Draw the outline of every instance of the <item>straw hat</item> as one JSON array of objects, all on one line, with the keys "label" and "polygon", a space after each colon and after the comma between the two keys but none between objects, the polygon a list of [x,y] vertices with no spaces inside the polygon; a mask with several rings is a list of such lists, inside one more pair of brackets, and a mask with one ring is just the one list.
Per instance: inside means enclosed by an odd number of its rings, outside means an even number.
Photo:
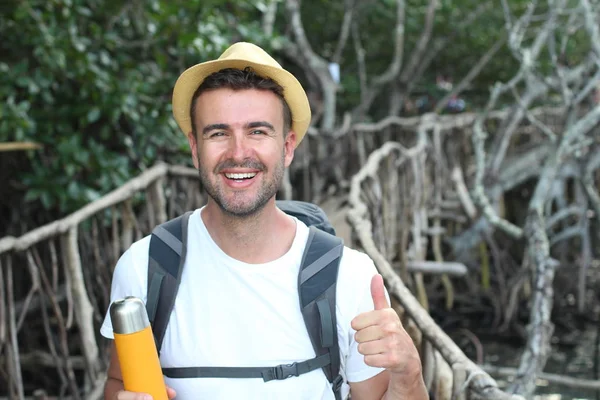
[{"label": "straw hat", "polygon": [[255,73],[261,76],[270,78],[283,87],[283,94],[292,114],[292,124],[291,128],[296,134],[296,146],[301,142],[310,124],[311,114],[309,103],[304,89],[295,77],[290,73],[282,68],[280,64],[261,48],[251,43],[241,42],[232,45],[216,60],[209,61],[192,66],[182,73],[175,84],[172,101],[173,115],[178,125],[185,135],[191,132],[190,109],[193,95],[204,80],[209,75],[222,69],[229,68],[243,69],[250,66]]}]

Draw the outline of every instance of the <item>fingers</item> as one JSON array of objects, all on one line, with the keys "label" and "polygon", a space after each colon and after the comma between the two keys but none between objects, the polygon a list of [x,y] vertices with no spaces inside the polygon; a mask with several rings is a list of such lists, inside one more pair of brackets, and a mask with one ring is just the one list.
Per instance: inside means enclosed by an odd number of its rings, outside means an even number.
[{"label": "fingers", "polygon": [[382,368],[387,368],[389,369],[397,367],[401,362],[400,358],[394,355],[386,354],[374,354],[372,355],[365,355],[364,360],[366,364],[373,367]]},{"label": "fingers", "polygon": [[[374,306],[374,310],[365,312],[355,317],[351,322],[352,328],[357,331],[365,328],[369,326],[384,323],[386,318],[390,318],[390,312],[396,314],[394,310],[390,308],[390,306],[385,293],[385,288],[382,276],[379,274],[375,274],[372,279],[370,287],[371,295]],[[392,316],[393,318],[398,316]]]},{"label": "fingers", "polygon": [[126,391],[119,391],[117,394],[116,399],[119,400],[153,400],[152,396],[148,394],[142,393],[138,393]]},{"label": "fingers", "polygon": [[358,352],[364,355],[387,354],[402,350],[400,348],[401,343],[400,338],[400,332],[398,331],[398,327],[391,326],[392,325],[381,327],[380,326],[370,327],[356,333],[355,337],[358,344]]},{"label": "fingers", "polygon": [[382,310],[375,310],[362,313],[355,317],[351,322],[351,326],[355,331],[359,331],[366,328],[370,326],[379,325],[383,326],[389,323],[394,323],[399,322],[399,317],[395,310],[391,308],[387,308]]},{"label": "fingers", "polygon": [[371,294],[373,301],[375,311],[376,310],[380,310],[391,307],[390,306],[387,299],[385,295],[385,288],[382,276],[379,273],[373,276],[371,283]]},{"label": "fingers", "polygon": [[362,343],[381,339],[385,337],[385,333],[383,331],[379,326],[375,325],[373,326],[369,326],[360,330],[355,333],[355,341],[358,343]]},{"label": "fingers", "polygon": [[365,356],[375,355],[382,354],[389,350],[389,346],[382,340],[376,340],[374,341],[364,342],[358,344],[358,349],[359,353]]},{"label": "fingers", "polygon": [[176,391],[172,388],[167,386],[167,393],[169,400],[174,399],[176,396]]},{"label": "fingers", "polygon": [[[143,393],[138,393],[126,391],[118,391],[116,398],[118,400],[153,400],[153,397],[151,395]],[[175,398],[176,392],[174,389],[167,386],[166,388],[167,392],[167,395],[170,400]]]}]

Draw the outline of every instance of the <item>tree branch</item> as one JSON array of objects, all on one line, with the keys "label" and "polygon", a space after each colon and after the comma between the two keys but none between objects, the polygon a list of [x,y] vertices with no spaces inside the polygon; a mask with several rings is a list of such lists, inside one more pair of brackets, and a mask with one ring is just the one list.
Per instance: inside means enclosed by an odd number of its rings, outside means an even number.
[{"label": "tree branch", "polygon": [[600,64],[600,31],[598,27],[597,13],[593,11],[588,0],[580,0],[580,4],[583,10],[584,19],[585,23],[585,27],[590,37],[590,41],[594,52],[596,56],[596,62]]},{"label": "tree branch", "polygon": [[[522,102],[511,119],[497,135],[498,140],[493,152],[494,156],[490,164],[490,172],[493,176],[497,174],[507,151],[511,138],[520,122],[526,114],[525,111],[535,99],[547,93],[548,88],[536,78],[533,72],[534,67],[544,43],[546,43],[550,35],[557,27],[557,18],[559,13],[564,7],[564,0],[559,0],[558,4],[551,6],[550,13],[548,18],[537,35],[532,46],[529,48],[520,50],[520,46],[524,32],[524,27],[528,26],[530,18],[535,2],[531,3],[525,16],[513,27],[513,31],[509,34],[509,42],[513,49],[513,53],[518,53],[522,55],[520,69],[517,75],[525,80],[527,89],[525,93],[522,97]],[[515,90],[517,80],[511,85],[507,85],[503,90]]]},{"label": "tree branch", "polygon": [[[423,56],[423,60],[418,65],[416,70],[407,83],[405,82],[406,87],[402,97],[399,102],[402,102],[403,97],[407,96],[412,93],[413,88],[419,83],[422,76],[439,52],[445,48],[451,39],[455,38],[459,32],[456,28],[451,34],[443,38],[436,39],[430,47],[432,48]],[[462,29],[466,29],[473,23],[474,23],[480,15],[494,4],[490,1],[487,1],[479,4],[473,11],[469,13],[460,25]]]},{"label": "tree branch", "polygon": [[462,170],[460,167],[457,166],[453,168],[451,174],[451,178],[455,185],[457,192],[459,198],[461,202],[463,208],[468,217],[472,220],[476,217],[476,209],[468,192],[468,190],[464,181]]},{"label": "tree branch", "polygon": [[[592,206],[597,221],[600,221],[600,196],[598,188],[594,185],[594,171],[600,168],[600,157],[595,157],[590,156],[587,161],[584,170],[582,181],[583,187],[588,198]],[[600,151],[597,149],[590,154],[594,155],[599,155]],[[600,225],[598,228],[598,237],[600,237]]]},{"label": "tree branch", "polygon": [[[488,134],[482,129],[483,117],[476,119],[473,129],[472,141],[475,154],[476,168],[476,174],[474,187],[472,195],[473,199],[490,223],[514,238],[520,238],[523,234],[523,230],[519,227],[499,217],[494,210],[486,194],[483,182],[483,178],[485,167],[485,141]],[[492,94],[492,99],[498,91],[499,86],[496,86]]]},{"label": "tree branch", "polygon": [[266,36],[270,37],[272,34],[277,12],[278,0],[269,0],[268,5],[267,3],[266,8],[263,12],[263,30]]},{"label": "tree branch", "polygon": [[574,216],[580,218],[585,212],[580,206],[574,205],[573,206],[567,207],[561,209],[551,216],[546,220],[546,230],[549,231],[553,228],[553,226],[565,219]]},{"label": "tree branch", "polygon": [[75,316],[78,323],[82,344],[83,351],[87,365],[89,376],[93,381],[99,371],[99,350],[95,338],[93,319],[94,310],[87,294],[82,270],[81,259],[78,247],[78,227],[72,227],[68,233],[65,242],[68,246],[66,250],[68,260],[66,273],[70,274],[72,285],[72,292],[75,308]]},{"label": "tree branch", "polygon": [[365,94],[367,93],[367,76],[365,58],[365,51],[360,40],[360,35],[358,31],[358,26],[355,22],[352,26],[352,33],[354,46],[357,60],[358,68],[358,74],[360,86],[360,103],[363,103]]},{"label": "tree branch", "polygon": [[[554,374],[546,373],[540,373],[538,376],[539,378],[558,385],[579,389],[596,390],[600,390],[600,381],[596,380],[589,380]],[[489,365],[482,365],[481,367],[490,374],[505,377],[514,377],[517,373],[517,369],[513,368],[500,367]]]},{"label": "tree branch", "polygon": [[[407,314],[415,323],[424,337],[443,357],[446,362],[455,370],[464,369],[467,378],[462,387],[466,392],[466,397],[472,399],[511,399],[511,396],[498,389],[496,382],[472,362],[429,316],[392,268],[386,258],[380,251],[372,236],[372,226],[368,205],[363,202],[362,188],[364,182],[370,180],[372,176],[377,174],[379,164],[385,162],[387,157],[393,153],[397,153],[400,160],[408,161],[423,155],[424,143],[420,138],[419,144],[407,150],[397,143],[389,142],[371,154],[365,166],[353,177],[349,199],[351,207],[348,213],[348,218],[361,245],[373,260],[378,270],[385,279],[390,295],[397,299]],[[512,400],[521,399],[521,396],[513,396]]]},{"label": "tree branch", "polygon": [[429,2],[425,18],[425,22],[423,30],[415,48],[411,54],[408,64],[404,69],[400,77],[400,81],[404,83],[405,82],[412,78],[417,67],[422,60],[428,44],[430,40],[435,20],[435,14],[438,0],[429,0]]},{"label": "tree branch", "polygon": [[114,190],[103,197],[89,204],[64,218],[38,228],[33,230],[18,238],[10,237],[11,236],[0,239],[0,255],[11,250],[18,251],[22,251],[28,248],[34,244],[46,239],[66,232],[86,219],[104,209],[121,202],[131,197],[134,192],[147,187],[157,178],[165,175],[168,171],[168,166],[165,164],[159,164],[145,171],[139,176],[133,179],[126,184]]},{"label": "tree branch", "polygon": [[412,272],[419,272],[431,274],[447,274],[451,276],[464,276],[468,272],[467,268],[464,264],[455,262],[443,262],[431,261],[407,261],[407,268]]},{"label": "tree branch", "polygon": [[324,112],[321,124],[322,131],[327,132],[333,131],[335,123],[336,113],[336,90],[337,86],[333,80],[329,71],[328,62],[315,53],[307,39],[301,19],[299,0],[286,0],[286,9],[294,35],[298,47],[307,61],[307,65],[320,81],[323,98]]},{"label": "tree branch", "polygon": [[439,101],[434,111],[436,113],[440,113],[447,105],[450,100],[462,92],[479,74],[492,58],[504,44],[506,41],[506,35],[497,40],[494,44],[479,60],[471,69],[463,79],[454,87],[452,91]]},{"label": "tree branch", "polygon": [[358,119],[368,111],[374,100],[379,93],[383,86],[391,82],[400,72],[403,60],[405,23],[405,0],[396,0],[396,24],[394,32],[394,55],[386,71],[379,76],[373,79],[370,87],[361,99],[361,103],[356,107],[352,113],[354,119]]},{"label": "tree branch", "polygon": [[522,357],[517,378],[512,387],[516,392],[529,395],[535,390],[535,378],[543,369],[549,355],[550,340],[553,332],[553,325],[550,319],[553,300],[553,292],[552,283],[558,262],[550,257],[549,245],[544,218],[544,208],[547,198],[560,166],[571,156],[570,151],[572,142],[577,138],[584,135],[600,122],[600,105],[597,106],[568,128],[563,135],[560,145],[556,152],[547,159],[529,205],[526,227],[528,247],[528,255],[535,270],[535,276],[530,322],[530,331],[528,338],[527,345]]},{"label": "tree branch", "polygon": [[585,87],[578,94],[573,101],[573,105],[576,106],[580,103],[592,92],[597,89],[600,81],[600,70],[598,70],[594,76],[590,79],[588,81]]},{"label": "tree branch", "polygon": [[336,49],[332,58],[332,62],[340,65],[342,53],[346,45],[348,38],[350,34],[355,6],[355,0],[345,0],[345,11],[341,29],[340,30],[340,34],[336,48]]}]

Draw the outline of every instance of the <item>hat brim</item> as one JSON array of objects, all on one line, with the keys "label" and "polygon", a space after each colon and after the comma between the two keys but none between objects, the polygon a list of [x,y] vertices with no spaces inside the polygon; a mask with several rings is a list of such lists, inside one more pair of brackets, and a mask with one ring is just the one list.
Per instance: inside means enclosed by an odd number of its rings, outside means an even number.
[{"label": "hat brim", "polygon": [[302,141],[310,124],[311,114],[309,102],[303,87],[293,75],[284,69],[240,59],[228,59],[208,61],[191,67],[182,73],[175,85],[172,99],[173,115],[182,132],[186,135],[192,131],[190,113],[192,98],[196,90],[208,76],[225,68],[243,69],[250,66],[255,73],[261,76],[271,78],[283,88],[283,94],[292,114],[292,124],[291,129],[296,133],[296,146]]}]

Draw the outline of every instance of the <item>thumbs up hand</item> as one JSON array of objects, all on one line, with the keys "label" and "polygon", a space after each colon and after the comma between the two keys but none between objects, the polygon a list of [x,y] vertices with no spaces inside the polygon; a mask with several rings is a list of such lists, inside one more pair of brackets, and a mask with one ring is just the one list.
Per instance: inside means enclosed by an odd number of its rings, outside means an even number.
[{"label": "thumbs up hand", "polygon": [[385,295],[385,289],[383,279],[381,275],[377,274],[373,276],[371,283],[371,294],[373,301],[375,310],[383,310],[390,307],[387,299]]},{"label": "thumbs up hand", "polygon": [[403,327],[399,317],[395,310],[391,308],[385,294],[385,289],[382,276],[376,273],[371,282],[371,294],[374,306],[374,310],[362,313],[355,317],[350,324],[355,331],[355,339],[358,344],[358,351],[363,355],[366,364],[375,367],[385,368],[394,373],[407,373],[414,367],[420,370],[420,358],[412,340]]}]

